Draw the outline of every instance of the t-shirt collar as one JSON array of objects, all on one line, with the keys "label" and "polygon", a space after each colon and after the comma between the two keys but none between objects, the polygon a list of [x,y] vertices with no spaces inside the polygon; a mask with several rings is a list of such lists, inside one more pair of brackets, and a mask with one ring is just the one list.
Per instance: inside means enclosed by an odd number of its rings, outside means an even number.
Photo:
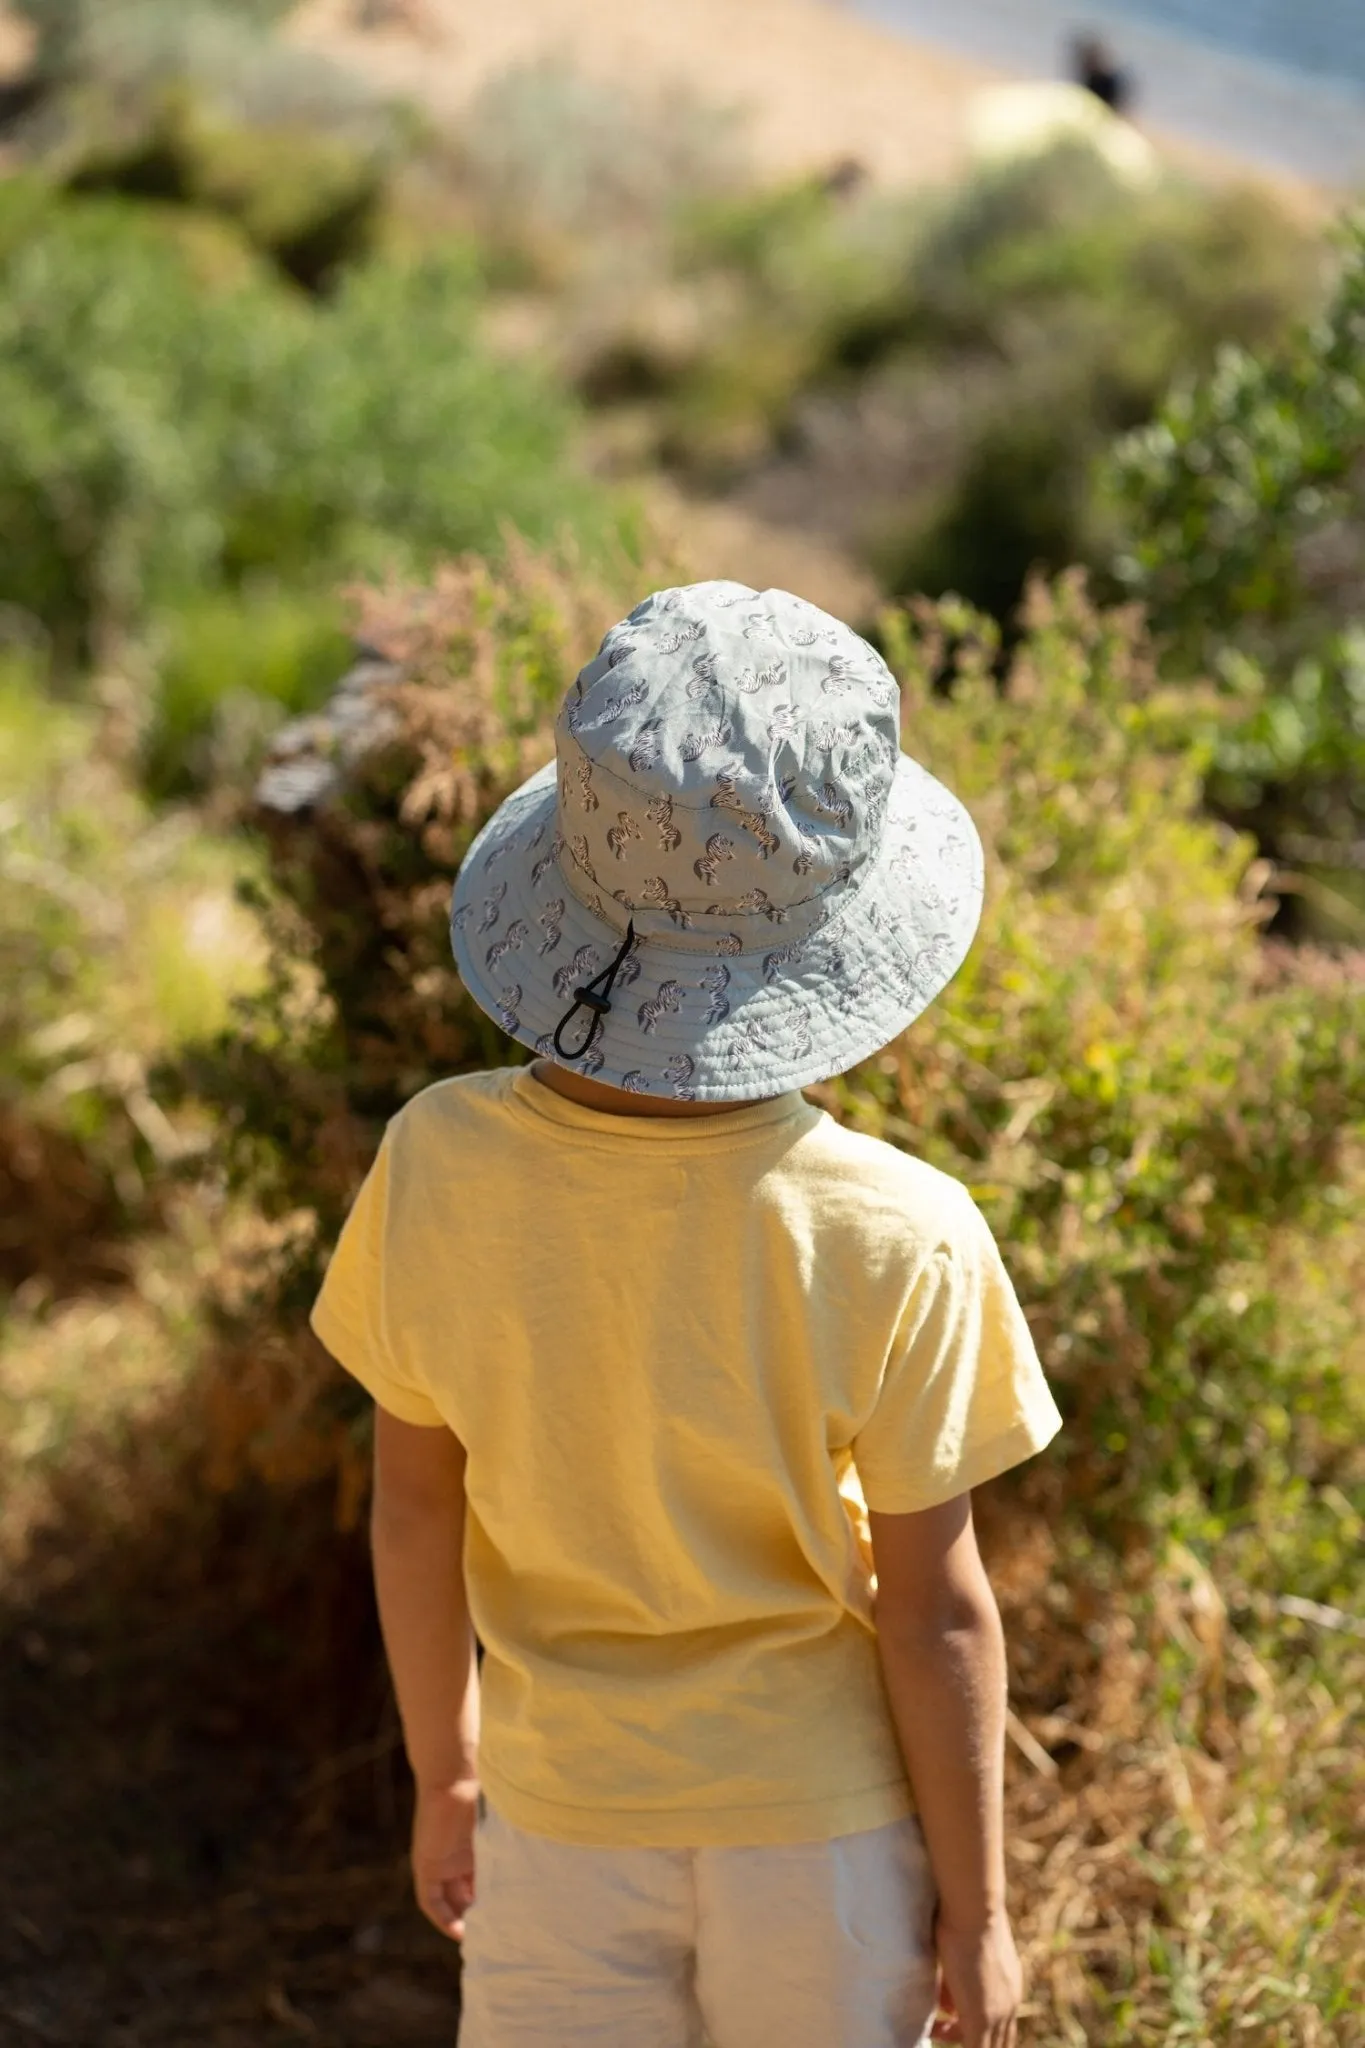
[{"label": "t-shirt collar", "polygon": [[512,1070],[511,1093],[524,1107],[553,1124],[605,1136],[639,1142],[676,1142],[691,1146],[727,1142],[739,1134],[774,1125],[802,1114],[815,1121],[821,1113],[797,1089],[707,1117],[659,1117],[620,1115],[585,1107],[537,1080],[528,1066]]}]

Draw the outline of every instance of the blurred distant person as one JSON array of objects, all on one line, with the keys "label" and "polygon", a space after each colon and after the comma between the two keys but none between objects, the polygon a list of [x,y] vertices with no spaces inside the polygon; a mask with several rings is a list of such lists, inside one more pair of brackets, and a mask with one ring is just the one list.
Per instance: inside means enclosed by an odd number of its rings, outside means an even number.
[{"label": "blurred distant person", "polygon": [[382,31],[395,29],[414,34],[426,42],[435,38],[436,26],[425,0],[357,0],[352,12],[355,26],[366,32]]},{"label": "blurred distant person", "polygon": [[840,199],[852,196],[866,185],[869,175],[865,166],[857,159],[850,155],[837,160],[823,175],[822,184],[824,192],[831,198]]},{"label": "blurred distant person", "polygon": [[1126,115],[1132,99],[1132,82],[1128,73],[1119,68],[1110,50],[1100,39],[1088,35],[1076,38],[1073,44],[1073,75],[1076,81],[1117,114]]}]

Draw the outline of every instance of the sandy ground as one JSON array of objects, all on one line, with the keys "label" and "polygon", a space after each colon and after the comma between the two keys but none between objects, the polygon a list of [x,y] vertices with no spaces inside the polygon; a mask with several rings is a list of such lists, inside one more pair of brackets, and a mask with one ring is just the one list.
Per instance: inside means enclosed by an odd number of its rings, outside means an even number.
[{"label": "sandy ground", "polygon": [[559,53],[581,70],[628,85],[643,80],[686,86],[712,103],[743,108],[756,160],[775,175],[856,155],[878,177],[899,181],[948,175],[963,158],[962,110],[972,89],[999,76],[967,60],[914,47],[844,11],[835,0],[576,0],[413,0],[392,10],[418,25],[358,32],[356,0],[308,0],[294,33],[356,55],[370,74],[401,85],[433,107],[455,109],[488,75],[545,52]]},{"label": "sandy ground", "polygon": [[[857,17],[835,0],[500,0],[306,0],[290,33],[352,60],[378,83],[407,92],[437,113],[454,113],[485,79],[515,63],[554,52],[585,72],[617,82],[684,86],[710,102],[743,108],[754,162],[776,178],[855,157],[881,182],[914,183],[950,178],[968,163],[967,114],[974,93],[1005,81],[1007,74],[954,54],[919,44]],[[1149,138],[1168,156],[1209,177],[1248,176],[1273,187],[1287,203],[1316,217],[1324,211],[1324,196],[1305,182],[1153,133]]]},{"label": "sandy ground", "polygon": [[[578,69],[619,82],[684,86],[705,100],[742,109],[754,161],[765,174],[779,178],[854,157],[880,182],[915,183],[952,177],[968,162],[967,117],[973,94],[1007,80],[1004,72],[893,33],[852,14],[839,0],[304,0],[287,33],[348,61],[384,87],[405,93],[437,113],[454,115],[480,84],[508,66],[548,53],[560,54]],[[1304,180],[1149,131],[1149,138],[1168,157],[1206,176],[1253,178],[1306,218],[1321,219],[1333,208],[1329,196]],[[21,70],[31,38],[0,0],[0,80]]]},{"label": "sandy ground", "polygon": [[26,61],[32,44],[32,36],[24,25],[0,3],[0,78],[17,73]]}]

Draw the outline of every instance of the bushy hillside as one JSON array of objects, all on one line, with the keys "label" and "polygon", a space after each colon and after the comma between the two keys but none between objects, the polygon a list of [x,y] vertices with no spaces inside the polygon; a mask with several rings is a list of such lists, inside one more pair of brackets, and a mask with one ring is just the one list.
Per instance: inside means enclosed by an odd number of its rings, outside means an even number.
[{"label": "bushy hillside", "polygon": [[947,994],[883,1055],[813,1093],[835,1115],[963,1178],[1004,1245],[1067,1424],[1054,1447],[978,1496],[977,1520],[1011,1644],[1007,1835],[1013,1906],[1040,2041],[1365,2048],[1348,1737],[1365,1670],[1353,1561],[1364,1526],[1365,971],[1346,913],[1323,946],[1266,937],[1306,880],[1349,900],[1359,822],[1361,243],[1324,251],[1257,198],[1162,181],[1138,192],[1074,150],[988,172],[940,195],[875,193],[850,168],[776,191],[756,187],[712,109],[612,100],[559,65],[511,74],[443,136],[272,37],[275,0],[24,0],[40,36],[0,193],[0,1616],[0,1885],[25,1911],[0,1929],[0,2025],[77,2041],[113,2027],[150,2044],[451,2039],[451,1958],[406,1902],[404,1773],[368,1587],[369,1407],[305,1328],[324,1261],[389,1115],[434,1077],[527,1055],[467,1000],[448,950],[450,881],[481,822],[550,752],[553,709],[608,624],[691,566],[661,556],[601,471],[646,465],[876,563],[886,600],[865,620],[901,681],[904,742],[969,802],[989,854],[981,936]]},{"label": "bushy hillside", "polygon": [[1311,928],[1357,943],[1365,936],[1365,356],[1365,215],[1342,224],[1340,272],[1326,308],[1273,352],[1224,347],[1212,372],[1177,384],[1151,424],[1127,437],[1113,453],[1108,482],[1123,531],[1116,572],[1148,610],[1169,673],[1206,673],[1223,692],[1225,721],[1206,795],[1216,808],[1254,829],[1262,846],[1300,874]]},{"label": "bushy hillside", "polygon": [[[933,1160],[972,1186],[1005,1246],[1068,1425],[1053,1452],[1001,1487],[1012,1529],[1044,1544],[1051,1632],[1016,1642],[1011,1691],[1023,1721],[1111,1732],[1069,1752],[1058,1792],[1080,1840],[1102,1840],[1091,1795],[1118,1801],[1132,1859],[1073,1882],[1075,1924],[1093,1927],[1084,1973],[1053,1976],[1056,2016],[1093,2037],[1124,2021],[1130,2039],[1170,2040],[1151,2007],[1162,1934],[1136,1964],[1117,1931],[1137,1913],[1173,1938],[1195,1905],[1229,1964],[1206,1977],[1201,2021],[1213,2038],[1301,2039],[1296,2000],[1344,2013],[1351,1938],[1334,1924],[1346,1864],[1317,1832],[1292,1913],[1306,1992],[1266,1988],[1278,1943],[1257,1900],[1283,1896],[1285,1838],[1262,1863],[1253,1819],[1265,1789],[1260,1671],[1281,1668],[1277,1598],[1284,1587],[1331,1614],[1352,1600],[1346,1530],[1359,1525],[1362,1364],[1352,1310],[1362,1280],[1351,1217],[1362,1187],[1365,983],[1360,964],[1264,944],[1266,870],[1250,843],[1200,813],[1209,701],[1162,684],[1133,617],[1093,609],[1076,578],[1034,589],[1002,691],[993,675],[998,629],[955,604],[888,613],[881,624],[903,692],[905,742],[970,802],[990,852],[988,908],[977,948],[945,997],[885,1055],[815,1093],[836,1115]],[[495,803],[550,752],[548,716],[612,604],[529,555],[496,577],[470,558],[426,590],[374,594],[364,611],[366,641],[392,658],[347,693],[344,720],[293,732],[269,778],[279,947],[274,995],[188,1074],[233,1128],[239,1187],[294,1227],[288,1248],[210,1369],[211,1414],[232,1417],[243,1485],[312,1484],[353,1503],[364,1483],[363,1399],[323,1367],[303,1322],[335,1229],[389,1113],[437,1074],[522,1057],[464,997],[447,952],[448,885],[465,846]],[[1362,1661],[1350,1635],[1318,1649],[1313,1684],[1334,1729]],[[1059,1820],[1037,1783],[1014,1781],[1012,1827],[1051,1841]],[[289,995],[305,965],[320,993],[306,1031]],[[1308,1769],[1295,1792],[1306,1829],[1323,1793]],[[1024,1908],[1026,1941],[1046,1964],[1038,1905]],[[1016,1557],[1019,1612],[1039,1593]],[[1113,1776],[1123,1749],[1137,1760],[1126,1795]],[[1178,1797],[1161,1756],[1173,1744],[1182,1762]]]}]

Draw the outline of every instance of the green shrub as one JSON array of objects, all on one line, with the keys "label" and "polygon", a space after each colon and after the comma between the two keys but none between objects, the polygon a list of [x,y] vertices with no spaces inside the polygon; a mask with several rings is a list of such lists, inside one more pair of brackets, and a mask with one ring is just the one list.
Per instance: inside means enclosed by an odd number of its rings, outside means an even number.
[{"label": "green shrub", "polygon": [[118,102],[113,126],[101,126],[98,104],[81,123],[79,151],[62,166],[67,187],[77,193],[107,192],[189,206],[231,220],[251,244],[297,282],[312,290],[330,284],[341,265],[362,260],[378,243],[384,212],[391,153],[377,146],[299,126],[249,126],[228,120],[199,98],[179,87],[159,93],[153,103],[132,112]]},{"label": "green shrub", "polygon": [[[1281,335],[1323,286],[1318,244],[1269,200],[1248,190],[1203,190],[1171,176],[1137,193],[1086,143],[1066,143],[1042,155],[980,170],[940,195],[889,196],[814,178],[693,208],[678,227],[675,271],[695,309],[690,350],[634,348],[655,376],[636,376],[631,396],[653,384],[663,458],[710,481],[730,481],[782,457],[790,495],[843,506],[833,530],[898,592],[960,592],[1003,618],[1015,608],[1031,566],[1057,571],[1078,560],[1103,576],[1112,552],[1112,523],[1093,474],[1114,435],[1149,419],[1178,369],[1209,363],[1222,339],[1259,347]],[[589,394],[614,395],[609,368],[621,351],[603,330],[582,381]],[[873,480],[860,505],[847,480],[864,470]],[[618,332],[634,338],[635,304],[619,315]],[[898,475],[887,449],[904,444]]]},{"label": "green shrub", "polygon": [[[1273,1500],[1343,1472],[1359,1393],[1307,1319],[1281,1312],[1271,1252],[1279,1231],[1305,1225],[1329,1240],[1350,1209],[1351,1135],[1365,1125],[1365,1061],[1360,966],[1268,951],[1258,932],[1273,906],[1251,840],[1200,814],[1212,708],[1192,693],[1163,688],[1130,617],[1092,612],[1074,579],[1033,591],[1002,696],[995,683],[996,629],[956,607],[918,607],[888,638],[902,680],[908,739],[970,803],[996,859],[983,933],[963,972],[890,1057],[835,1087],[834,1100],[859,1123],[899,1139],[977,1185],[1010,1256],[1044,1351],[1068,1395],[1067,1491],[1100,1530],[1132,1524],[1208,1546],[1260,1525]],[[929,690],[947,660],[953,684],[946,700]],[[1340,1554],[1320,1562],[1341,1595]]]},{"label": "green shrub", "polygon": [[294,11],[296,0],[12,0],[13,11],[36,32],[36,68],[45,79],[61,80],[122,67],[155,63],[155,54],[183,47],[186,37],[216,27],[228,35],[258,35]]},{"label": "green shrub", "polygon": [[[1249,841],[1200,814],[1209,704],[1159,686],[1133,618],[1091,610],[1075,580],[1034,592],[1002,694],[995,677],[998,629],[957,605],[887,613],[882,630],[903,689],[907,744],[968,800],[990,851],[989,905],[975,950],[943,998],[887,1053],[816,1093],[837,1115],[909,1147],[973,1185],[1005,1244],[1070,1426],[1032,1486],[1082,1505],[1090,1533],[1123,1550],[1138,1530],[1209,1544],[1258,1526],[1269,1500],[1340,1477],[1350,1450],[1352,1390],[1310,1326],[1282,1315],[1268,1254],[1287,1227],[1330,1233],[1343,1218],[1350,1131],[1365,1119],[1365,1062],[1359,972],[1312,958],[1302,966],[1263,947],[1264,879]],[[364,636],[397,658],[407,679],[386,694],[371,746],[335,755],[325,714],[314,743],[333,764],[332,795],[276,819],[274,871],[326,997],[308,1039],[262,1009],[254,1035],[227,1044],[198,1078],[236,1118],[241,1171],[272,1208],[316,1215],[319,1236],[287,1283],[279,1314],[300,1315],[357,1175],[398,1103],[439,1074],[523,1057],[463,995],[448,952],[448,887],[466,845],[496,803],[551,751],[551,711],[608,607],[594,608],[534,565],[509,582],[471,561],[431,593],[389,596]],[[1342,1597],[1341,1558],[1305,1563],[1314,1598]]]},{"label": "green shrub", "polygon": [[737,110],[705,104],[683,90],[628,92],[580,73],[558,56],[515,65],[480,88],[464,112],[453,151],[497,264],[508,277],[562,282],[580,268],[609,276],[631,250],[649,264],[657,263],[675,215],[702,195],[732,188],[745,168]]},{"label": "green shrub", "polygon": [[59,202],[58,196],[48,181],[30,172],[14,170],[0,181],[0,261],[5,261],[13,247],[47,224],[48,218]]},{"label": "green shrub", "polygon": [[1216,678],[1240,713],[1222,737],[1210,786],[1211,799],[1230,815],[1252,822],[1267,849],[1318,874],[1320,905],[1330,887],[1337,909],[1324,919],[1358,938],[1365,926],[1365,572],[1365,219],[1343,228],[1341,273],[1324,314],[1277,350],[1226,349],[1210,373],[1177,385],[1153,424],[1119,445],[1107,480],[1123,526],[1115,574],[1146,604],[1172,670],[1202,669]]},{"label": "green shrub", "polygon": [[1027,400],[1013,388],[997,412],[988,415],[965,450],[959,471],[941,492],[937,509],[913,523],[908,537],[899,522],[871,543],[872,561],[890,590],[963,594],[1001,621],[1012,618],[1030,572],[1077,562],[1092,568],[1104,556],[1088,485],[1090,467],[1103,444],[1092,422],[1076,416],[1075,393],[1068,381],[1029,391]]},{"label": "green shrub", "polygon": [[343,263],[352,263],[372,253],[379,235],[387,166],[382,154],[357,149],[343,140],[295,129],[262,130],[202,120],[189,138],[189,199],[237,220],[252,243],[270,255],[286,273],[309,288],[330,281]]},{"label": "green shrub", "polygon": [[790,414],[794,395],[811,377],[816,362],[810,338],[797,329],[782,334],[766,323],[739,316],[722,344],[712,343],[700,360],[684,368],[667,398],[658,445],[661,459],[703,483],[722,485],[758,466],[774,452]]},{"label": "green shrub", "polygon": [[37,105],[18,125],[15,139],[59,173],[74,174],[84,165],[177,156],[179,145],[173,124],[188,105],[229,126],[347,141],[359,149],[400,144],[407,118],[378,97],[357,71],[270,33],[273,22],[290,8],[266,0],[242,5],[216,0],[28,0],[31,13],[40,18],[36,68]]},{"label": "green shrub", "polygon": [[567,292],[569,317],[561,326],[559,358],[568,377],[594,404],[646,398],[660,402],[659,447],[665,460],[718,481],[765,458],[787,429],[796,397],[828,372],[846,337],[861,325],[874,326],[903,267],[916,209],[902,198],[848,190],[834,172],[767,186],[698,183],[651,231],[646,248],[631,250],[621,236],[599,238],[599,258]]},{"label": "green shrub", "polygon": [[472,263],[457,250],[418,262],[375,265],[348,278],[333,300],[317,308],[265,275],[208,290],[183,239],[126,202],[90,200],[41,209],[0,253],[0,512],[8,545],[0,562],[0,598],[41,618],[70,658],[135,629],[157,608],[263,570],[280,580],[425,560],[455,545],[496,548],[504,519],[544,537],[565,523],[601,534],[608,524],[603,498],[568,467],[566,406],[531,372],[492,361],[476,341],[477,291]]},{"label": "green shrub", "polygon": [[232,999],[259,985],[264,965],[260,932],[233,892],[240,876],[258,869],[255,854],[202,833],[150,829],[152,819],[108,746],[100,716],[88,708],[53,704],[39,666],[0,659],[0,1078],[0,1291],[34,1280],[61,1291],[126,1277],[126,1240],[161,1216],[170,1188],[169,1171],[194,1140],[193,1120],[173,1127],[148,1081],[149,1068],[160,1057],[226,1024]]},{"label": "green shrub", "polygon": [[[1263,944],[1263,875],[1247,842],[1200,812],[1212,704],[1159,684],[1133,617],[1093,611],[1073,579],[1034,593],[1000,694],[997,628],[954,604],[889,613],[881,630],[902,683],[906,742],[969,802],[988,847],[987,913],[969,962],[931,1010],[883,1054],[814,1093],[835,1115],[960,1175],[984,1207],[1003,1245],[1068,1425],[1048,1452],[980,1496],[1011,1627],[1011,1694],[1024,1728],[1059,1753],[1059,1776],[1006,1766],[1011,1831],[1068,1863],[1067,1905],[1108,1943],[1093,1971],[1049,1979],[1044,1996],[1076,2039],[1165,2041],[1172,1998],[1212,2040],[1234,2030],[1279,2043],[1296,2012],[1340,2015],[1350,2009],[1349,1800],[1340,1787],[1340,1735],[1359,1685],[1360,1649],[1346,1634],[1307,1647],[1276,1605],[1283,1590],[1350,1610],[1361,1494],[1360,1204],[1365,1077],[1360,968]],[[218,1105],[232,1179],[279,1222],[252,1263],[221,1286],[217,1335],[174,1413],[181,1497],[222,1500],[212,1589],[257,1619],[274,1552],[239,1593],[241,1528],[288,1526],[290,1555],[326,1562],[361,1519],[369,1470],[369,1404],[306,1332],[321,1267],[388,1115],[436,1077],[527,1055],[467,1001],[448,953],[450,879],[480,822],[551,751],[550,714],[578,664],[654,573],[603,591],[515,551],[505,568],[467,560],[423,588],[373,594],[360,630],[402,673],[352,678],[335,703],[283,740],[271,778],[273,983],[240,1028],[157,1083]],[[1192,1981],[1161,1930],[1186,1928],[1216,1926],[1221,1973]],[[1044,1884],[1022,1933],[1051,1942],[1059,1894]],[[1300,1761],[1285,1781],[1285,1727]],[[1131,1926],[1152,1931],[1130,1964]]]},{"label": "green shrub", "polygon": [[1283,332],[1286,314],[1313,285],[1313,244],[1279,208],[1250,188],[1200,188],[1169,173],[1150,189],[1136,193],[1088,143],[1066,140],[1047,152],[983,168],[938,202],[911,253],[901,290],[904,338],[933,337],[960,347],[1017,348],[1022,317],[1059,305],[1095,307],[1154,329],[1173,328],[1198,350],[1210,348],[1230,329],[1253,345]]},{"label": "green shrub", "polygon": [[140,747],[142,782],[154,799],[177,799],[222,787],[240,789],[258,766],[271,733],[284,717],[312,710],[332,692],[350,657],[350,643],[334,598],[250,585],[240,593],[212,593],[186,602],[157,621],[155,671],[151,709]]},{"label": "green shrub", "polygon": [[885,330],[898,331],[900,287],[920,225],[915,204],[872,192],[849,197],[820,178],[806,178],[689,208],[679,222],[676,263],[681,280],[699,306],[694,348],[668,366],[659,440],[665,461],[718,482],[759,465],[790,438],[804,396],[831,383],[842,383],[880,358]]},{"label": "green shrub", "polygon": [[[1116,451],[1116,484],[1130,506],[1129,554],[1121,572],[1153,609],[1186,658],[1202,659],[1226,622],[1311,635],[1321,621],[1324,592],[1314,590],[1298,551],[1325,523],[1355,510],[1358,466],[1365,435],[1365,223],[1364,218],[1343,227],[1341,268],[1331,300],[1314,324],[1299,329],[1277,352],[1224,348],[1211,375],[1179,382],[1157,420]],[[1361,583],[1346,583],[1348,602],[1358,601]]]},{"label": "green shrub", "polygon": [[1095,474],[1113,437],[1150,419],[1175,373],[1209,363],[1222,340],[1260,346],[1280,336],[1317,291],[1321,264],[1313,243],[1269,202],[1239,190],[1203,194],[1170,180],[1143,198],[1131,192],[1087,149],[1068,146],[1025,165],[992,171],[955,201],[919,250],[907,282],[902,332],[908,346],[963,351],[997,367],[956,471],[929,500],[878,536],[873,551],[893,591],[958,592],[1002,619],[1010,617],[1032,568],[1056,573],[1075,561],[1088,566],[1111,597],[1122,593],[1109,575],[1114,521]]},{"label": "green shrub", "polygon": [[362,570],[415,555],[428,562],[454,548],[479,546],[495,553],[505,525],[542,540],[569,524],[585,536],[602,536],[612,525],[605,499],[570,463],[568,442],[574,415],[549,382],[527,368],[502,364],[487,354],[474,336],[479,312],[477,266],[465,250],[448,249],[415,261],[376,264],[350,275],[314,330],[315,340],[297,387],[277,393],[281,476],[292,475],[334,533],[343,561]]},{"label": "green shrub", "polygon": [[129,621],[140,609],[150,584],[188,582],[208,568],[217,549],[218,470],[228,423],[204,405],[229,328],[255,294],[243,293],[205,307],[182,251],[128,212],[95,205],[52,210],[0,257],[0,408],[8,427],[0,448],[0,517],[8,542],[0,567],[0,597],[41,617],[72,651],[86,644],[97,620]]},{"label": "green shrub", "polygon": [[378,240],[393,176],[412,148],[412,120],[377,97],[357,74],[270,34],[272,21],[287,9],[265,4],[242,7],[211,0],[171,8],[159,0],[112,0],[105,6],[64,0],[32,9],[40,19],[37,108],[16,127],[18,147],[54,180],[81,192],[112,192],[220,211],[240,226],[255,246],[310,289],[326,284],[339,264],[367,255]]},{"label": "green shrub", "polygon": [[[0,978],[0,1078],[18,1091],[41,1090],[56,1060],[69,1059],[75,1047],[126,1053],[136,1064],[227,1022],[229,998],[259,979],[260,944],[253,922],[233,906],[234,879],[257,865],[251,851],[181,827],[155,833],[147,803],[128,778],[99,713],[86,706],[53,703],[39,667],[10,659],[0,669],[0,803],[4,804],[5,972]],[[73,1102],[74,1069],[60,1100]],[[84,1037],[70,1030],[74,1013],[82,1020]]]}]

